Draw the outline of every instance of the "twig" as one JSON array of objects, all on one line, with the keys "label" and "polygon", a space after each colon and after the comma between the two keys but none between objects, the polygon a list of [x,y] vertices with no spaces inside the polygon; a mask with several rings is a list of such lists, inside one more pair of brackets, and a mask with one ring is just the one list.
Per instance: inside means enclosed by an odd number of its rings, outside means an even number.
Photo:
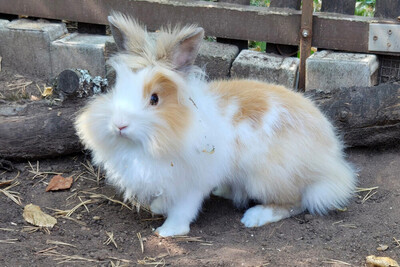
[{"label": "twig", "polygon": [[375,190],[379,188],[379,186],[374,186],[376,187],[366,188],[356,188],[356,192],[355,190],[356,193],[361,192],[370,191]]},{"label": "twig", "polygon": [[76,248],[76,246],[71,244],[59,241],[53,240],[48,240],[47,239],[46,244],[61,245],[68,246]]},{"label": "twig", "polygon": [[17,181],[3,189],[0,189],[0,192],[7,196],[9,198],[15,203],[20,206],[22,206],[21,197],[20,197],[18,192],[8,190],[20,184],[20,183],[21,182]]},{"label": "twig", "polygon": [[70,217],[62,216],[62,215],[58,217],[61,218],[62,218],[70,220],[82,226],[86,226],[87,224],[84,222],[78,220],[74,218]]},{"label": "twig", "polygon": [[124,203],[111,197],[109,197],[105,195],[91,192],[86,191],[82,191],[79,193],[88,194],[90,198],[102,198],[110,201],[114,203],[119,204],[124,207],[130,210],[132,210],[133,209]]},{"label": "twig", "polygon": [[109,233],[110,232],[106,232],[106,233],[108,237],[108,239],[102,244],[109,245],[111,243],[113,243],[116,248],[118,248],[118,247],[114,239],[114,236],[113,232]]},{"label": "twig", "polygon": [[203,237],[199,237],[183,236],[173,236],[172,239],[178,242],[196,242],[207,243],[211,244],[213,242],[209,241],[206,241],[201,238]]},{"label": "twig", "polygon": [[5,243],[10,244],[17,243],[14,241],[18,241],[18,239],[7,239],[5,240],[0,240],[0,243]]},{"label": "twig", "polygon": [[53,246],[55,247],[51,247],[40,251],[36,252],[36,256],[38,254],[47,252],[54,249],[58,248],[58,246]]},{"label": "twig", "polygon": [[64,263],[79,262],[101,262],[98,260],[92,259],[81,257],[83,256],[75,255],[68,255],[60,253],[56,251],[46,251],[48,252],[43,252],[42,255],[46,256],[50,256],[56,258],[53,260],[58,261],[58,264]]},{"label": "twig", "polygon": [[362,203],[363,204],[370,198],[378,192],[376,191],[371,194],[369,194],[373,191],[369,191],[371,192],[367,192],[369,193],[363,198]]},{"label": "twig", "polygon": [[138,238],[140,243],[141,248],[141,252],[144,253],[144,246],[142,237],[140,232],[138,232],[137,235]]},{"label": "twig", "polygon": [[393,236],[394,241],[397,245],[396,244],[396,248],[400,247],[400,240],[399,240],[394,237]]},{"label": "twig", "polygon": [[47,208],[55,211],[55,215],[58,216],[62,216],[69,217],[79,208],[84,205],[89,204],[96,203],[96,201],[90,199],[83,202],[81,202],[77,205],[71,209],[69,210],[63,210]]},{"label": "twig", "polygon": [[342,261],[333,259],[329,259],[325,261],[321,261],[324,263],[331,264],[341,264],[345,265],[352,266],[352,264]]},{"label": "twig", "polygon": [[137,262],[138,264],[147,265],[153,265],[157,266],[162,265],[160,266],[165,266],[165,257],[169,256],[169,254],[162,254],[154,258],[150,257],[146,257],[141,260],[138,260]]},{"label": "twig", "polygon": [[9,185],[15,180],[19,177],[20,173],[20,171],[18,171],[17,175],[12,179],[10,180],[0,181],[0,187],[2,186]]},{"label": "twig", "polygon": [[1,231],[16,231],[16,230],[8,228],[0,228]]}]

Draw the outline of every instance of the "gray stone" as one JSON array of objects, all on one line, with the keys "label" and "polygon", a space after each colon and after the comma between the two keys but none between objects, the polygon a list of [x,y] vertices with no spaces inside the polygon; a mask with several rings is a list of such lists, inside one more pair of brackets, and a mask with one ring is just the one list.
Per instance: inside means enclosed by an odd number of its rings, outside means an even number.
[{"label": "gray stone", "polygon": [[10,24],[10,21],[2,19],[0,19],[0,28],[3,27],[5,27],[9,22]]},{"label": "gray stone", "polygon": [[334,89],[344,87],[351,87],[355,86],[362,87],[369,87],[377,84],[378,71],[379,63],[376,55],[348,53],[341,53],[324,50],[320,52],[315,53],[306,60],[306,90],[318,89],[328,92]]},{"label": "gray stone", "polygon": [[233,62],[239,51],[238,47],[233,45],[218,43],[217,42],[203,41],[199,51],[198,57],[196,59],[195,64],[205,69],[208,77],[210,80],[219,79],[225,79],[230,76],[230,69]]},{"label": "gray stone", "polygon": [[42,20],[35,21],[24,19],[19,19],[5,24],[0,29],[1,42],[0,43],[0,53],[3,57],[3,67],[9,67],[21,73],[33,75],[40,77],[50,77],[52,73],[51,66],[50,43],[54,40],[67,33],[66,27],[64,23],[55,23]]},{"label": "gray stone", "polygon": [[289,57],[284,57],[273,54],[269,54],[250,50],[242,50],[233,63],[231,71],[232,77],[238,78],[255,79],[275,84],[282,85],[289,88],[295,88],[299,62],[299,58]]},{"label": "gray stone", "polygon": [[51,43],[52,53],[52,58],[51,56],[53,75],[57,75],[65,69],[74,69],[76,68],[88,70],[92,76],[105,76],[105,50],[106,42],[112,41],[112,37],[103,35],[85,34],[72,33],[65,36],[61,39],[55,41]]}]

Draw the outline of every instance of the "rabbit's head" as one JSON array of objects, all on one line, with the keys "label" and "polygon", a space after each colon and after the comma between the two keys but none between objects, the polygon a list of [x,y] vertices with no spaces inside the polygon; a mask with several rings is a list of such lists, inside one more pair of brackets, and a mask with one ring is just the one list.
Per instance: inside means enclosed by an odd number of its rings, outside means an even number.
[{"label": "rabbit's head", "polygon": [[107,94],[96,97],[83,111],[77,118],[76,127],[79,135],[86,147],[98,153],[107,153],[112,149],[118,149],[130,151],[135,148],[140,149],[154,156],[161,156],[166,153],[172,153],[177,150],[183,137],[190,126],[192,114],[190,104],[190,81],[197,71],[193,64],[198,52],[204,33],[203,29],[193,26],[188,26],[181,28],[171,28],[163,29],[156,34],[150,34],[134,20],[115,12],[109,19],[112,32],[118,48],[119,52],[110,59],[110,64],[116,71],[116,82],[113,88]]}]

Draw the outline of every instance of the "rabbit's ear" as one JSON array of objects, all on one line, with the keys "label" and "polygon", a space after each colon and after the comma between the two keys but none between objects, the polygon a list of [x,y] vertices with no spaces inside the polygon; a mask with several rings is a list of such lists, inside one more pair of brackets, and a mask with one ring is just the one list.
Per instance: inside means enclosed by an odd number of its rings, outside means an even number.
[{"label": "rabbit's ear", "polygon": [[181,41],[177,43],[172,52],[172,56],[171,60],[176,69],[180,70],[184,70],[185,68],[189,67],[194,64],[196,58],[201,44],[201,42],[204,36],[204,31],[202,27],[194,28],[192,32],[184,37]]},{"label": "rabbit's ear", "polygon": [[110,29],[115,42],[117,46],[118,50],[122,51],[125,50],[124,47],[124,37],[121,31],[116,25],[114,19],[114,17],[110,16],[108,16],[108,20],[110,25]]},{"label": "rabbit's ear", "polygon": [[110,16],[108,16],[108,20],[110,24],[110,29],[118,49],[118,50],[122,51],[126,51],[140,54],[139,53],[143,51],[143,47],[146,43],[147,33],[145,29],[135,20],[120,13],[116,12],[112,12]]}]

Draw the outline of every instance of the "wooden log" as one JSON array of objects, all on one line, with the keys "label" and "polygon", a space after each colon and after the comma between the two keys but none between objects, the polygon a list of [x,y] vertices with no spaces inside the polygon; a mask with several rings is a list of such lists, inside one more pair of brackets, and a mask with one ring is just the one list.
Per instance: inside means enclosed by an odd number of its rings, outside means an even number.
[{"label": "wooden log", "polygon": [[[84,97],[81,99],[70,99],[59,105],[51,105],[47,102],[40,101],[22,105],[9,104],[0,106],[0,158],[13,159],[26,159],[51,157],[80,152],[82,148],[76,135],[73,125],[76,112],[83,106],[86,101]],[[322,110],[338,128],[338,132],[342,135],[347,146],[368,146],[391,145],[400,144],[400,84],[387,84],[369,88],[346,88],[338,89],[328,93],[314,90],[306,92],[307,96],[315,100]]]},{"label": "wooden log", "polygon": [[24,159],[52,157],[74,153],[81,151],[81,146],[74,129],[73,122],[76,112],[83,106],[85,99],[70,101],[66,101],[60,105],[52,105],[47,101],[38,101],[22,105],[14,104],[0,105],[0,158],[13,159]]},{"label": "wooden log", "polygon": [[322,110],[334,124],[337,128],[340,135],[342,135],[346,145],[351,147],[364,146],[400,145],[400,84],[384,84],[379,86],[371,87],[347,88],[337,89],[329,93],[312,90],[305,94],[315,100]]}]

